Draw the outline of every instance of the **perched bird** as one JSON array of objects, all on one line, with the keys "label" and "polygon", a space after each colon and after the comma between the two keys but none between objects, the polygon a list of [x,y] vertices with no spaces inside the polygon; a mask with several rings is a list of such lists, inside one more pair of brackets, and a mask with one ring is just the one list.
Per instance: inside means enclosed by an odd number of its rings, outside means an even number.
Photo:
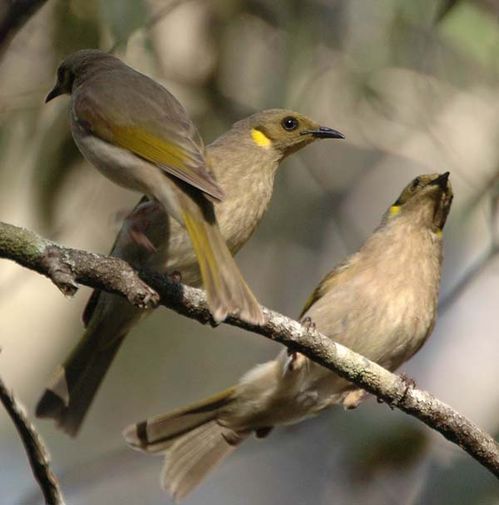
[{"label": "perched bird", "polygon": [[[447,174],[421,175],[411,182],[385,214],[381,224],[358,251],[348,258],[325,277],[309,298],[300,317],[310,319],[323,334],[391,370],[395,370],[421,348],[433,329],[436,317],[442,257],[442,231],[452,202],[452,191]],[[289,353],[284,349],[275,360],[257,366],[244,375],[237,385],[199,403],[129,426],[124,432],[125,439],[134,448],[151,453],[166,452],[166,463],[162,477],[163,486],[178,500],[192,490],[219,461],[253,433],[260,438],[265,437],[276,425],[296,423],[334,404],[342,403],[351,407],[360,403],[363,392],[356,386],[298,353]]]},{"label": "perched bird", "polygon": [[[338,131],[323,126],[296,112],[280,109],[273,109],[256,113],[234,124],[230,129],[206,148],[205,158],[226,198],[214,206],[222,237],[233,255],[248,241],[263,215],[272,195],[274,178],[280,162],[288,155],[321,138],[344,138]],[[36,416],[53,418],[59,426],[70,435],[76,435],[104,376],[128,332],[147,312],[134,307],[121,297],[94,290],[84,312],[83,318],[86,330],[79,343],[62,366],[58,367],[37,406]],[[166,216],[161,207],[150,201],[142,201],[125,222],[110,253],[125,260],[137,268],[163,272],[180,271],[184,283],[199,286],[202,276],[188,235],[177,221]],[[129,238],[137,235],[137,230],[143,239]]]},{"label": "perched bird", "polygon": [[116,57],[98,50],[82,50],[68,56],[57,69],[57,83],[46,98],[47,102],[64,93],[71,94],[70,121],[73,138],[84,157],[104,175],[120,186],[144,193],[160,203],[168,214],[172,216],[187,229],[198,260],[211,311],[215,320],[222,321],[229,313],[239,313],[242,318],[258,324],[264,320],[257,301],[242,277],[225,243],[216,220],[213,202],[224,200],[224,193],[212,175],[198,131],[177,99],[158,83],[128,66]]}]

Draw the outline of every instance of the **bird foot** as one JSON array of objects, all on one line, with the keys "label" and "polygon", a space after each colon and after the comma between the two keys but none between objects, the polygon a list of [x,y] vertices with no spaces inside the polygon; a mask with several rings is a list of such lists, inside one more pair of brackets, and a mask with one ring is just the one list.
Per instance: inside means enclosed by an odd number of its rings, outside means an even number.
[{"label": "bird foot", "polygon": [[182,281],[182,275],[180,271],[176,270],[167,275],[169,276],[168,277],[172,283],[176,284],[180,284]]},{"label": "bird foot", "polygon": [[393,410],[396,405],[404,401],[407,395],[410,390],[415,388],[416,384],[415,380],[411,378],[404,374],[400,374],[399,376],[401,380],[404,384],[405,388],[402,394],[399,399],[394,399],[391,401],[386,401],[380,398],[376,398],[378,403],[385,403]]},{"label": "bird foot", "polygon": [[149,253],[154,253],[158,251],[146,234],[147,230],[150,225],[150,216],[158,210],[159,203],[155,201],[148,201],[141,204],[132,211],[126,219],[127,231],[129,237],[131,241],[146,249]]},{"label": "bird foot", "polygon": [[376,399],[377,403],[381,404],[385,404],[392,410],[394,410],[395,406],[394,405],[395,401],[385,401],[384,399],[377,397]]},{"label": "bird foot", "polygon": [[[289,348],[287,349],[288,359],[285,364],[284,370],[284,374],[291,373],[296,371],[304,366],[307,360],[307,358],[302,354]],[[310,317],[307,316],[301,320],[301,323],[308,333],[309,332],[314,331],[317,327]]]},{"label": "bird foot", "polygon": [[285,364],[284,371],[284,375],[294,372],[303,367],[307,359],[304,355],[298,352],[289,349],[287,350],[288,358]]},{"label": "bird foot", "polygon": [[407,395],[410,390],[415,388],[416,387],[416,383],[414,379],[402,373],[399,376],[405,386],[405,390],[404,391],[401,398],[398,400],[399,402],[405,400],[405,399]]},{"label": "bird foot", "polygon": [[316,329],[316,324],[312,321],[311,317],[307,316],[302,319],[301,323],[305,328],[307,331],[308,332],[315,331]]},{"label": "bird foot", "polygon": [[342,401],[342,404],[345,409],[349,410],[357,408],[360,404],[364,401],[368,394],[365,390],[360,389],[351,391],[345,395]]}]

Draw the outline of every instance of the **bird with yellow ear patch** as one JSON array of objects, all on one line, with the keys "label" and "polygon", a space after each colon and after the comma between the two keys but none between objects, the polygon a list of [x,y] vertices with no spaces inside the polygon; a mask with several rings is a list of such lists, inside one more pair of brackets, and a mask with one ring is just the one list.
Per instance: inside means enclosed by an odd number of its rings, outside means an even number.
[{"label": "bird with yellow ear patch", "polygon": [[[57,72],[57,83],[46,98],[47,102],[62,94],[71,94],[70,120],[72,135],[82,154],[102,173],[118,185],[144,193],[162,205],[167,213],[176,219],[187,230],[199,264],[211,311],[216,321],[222,321],[228,314],[235,313],[245,320],[259,325],[264,319],[258,303],[242,277],[226,245],[216,219],[213,202],[221,202],[226,195],[211,173],[213,168],[206,158],[205,149],[197,130],[184,109],[174,96],[158,83],[128,66],[116,57],[98,50],[82,50],[68,56],[60,65]],[[262,137],[272,135],[262,131]],[[310,135],[301,137],[304,143]]]},{"label": "bird with yellow ear patch", "polygon": [[[214,206],[220,232],[231,253],[235,254],[249,239],[263,216],[271,199],[275,174],[282,160],[292,153],[319,139],[340,139],[344,136],[334,129],[322,126],[304,115],[286,109],[272,109],[259,112],[237,122],[225,133],[206,147],[204,157],[225,197]],[[63,364],[58,367],[37,406],[37,417],[52,418],[67,434],[76,435],[90,406],[98,388],[128,332],[147,312],[132,306],[123,298],[104,292],[94,291],[83,315],[86,330],[78,344]],[[180,271],[184,283],[199,286],[204,272],[199,266],[189,235],[179,222],[165,215],[161,206],[144,200],[126,220],[115,242],[111,254],[125,260],[137,268],[163,272]]]},{"label": "bird with yellow ear patch", "polygon": [[[323,279],[307,301],[300,317],[310,319],[321,333],[390,370],[395,370],[417,352],[429,336],[435,324],[442,262],[442,242],[441,233],[450,209],[452,194],[448,173],[421,175],[411,182],[385,214],[380,225],[357,252],[345,260]],[[128,427],[124,433],[126,441],[134,448],[151,453],[166,453],[166,462],[162,477],[162,485],[178,501],[191,491],[221,459],[229,454],[253,433],[259,438],[265,437],[277,425],[296,423],[321,411],[335,403],[354,408],[362,401],[363,393],[356,386],[298,353],[290,353],[284,350],[274,360],[257,366],[244,375],[237,385],[203,401]]]}]

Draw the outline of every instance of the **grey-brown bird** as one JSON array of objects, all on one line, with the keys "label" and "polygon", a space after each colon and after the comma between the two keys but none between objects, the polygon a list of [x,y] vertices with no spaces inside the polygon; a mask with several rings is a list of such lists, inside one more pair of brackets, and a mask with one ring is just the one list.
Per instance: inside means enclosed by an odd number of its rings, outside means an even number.
[{"label": "grey-brown bird", "polygon": [[[104,175],[118,185],[146,194],[162,205],[167,213],[176,219],[187,231],[196,255],[211,311],[216,321],[222,321],[229,314],[237,313],[243,319],[256,324],[263,323],[263,316],[258,302],[246,284],[225,242],[216,220],[214,202],[223,201],[225,193],[212,175],[212,167],[206,157],[202,139],[183,107],[171,93],[158,83],[128,66],[116,57],[98,50],[82,50],[68,56],[57,69],[57,83],[47,97],[46,102],[62,94],[71,94],[70,122],[73,138],[82,154]],[[281,139],[286,143],[298,133],[294,131]],[[309,133],[300,137],[304,142],[313,135]]]},{"label": "grey-brown bird", "polygon": [[[395,370],[421,348],[433,329],[436,317],[442,258],[442,231],[452,202],[452,192],[447,173],[422,175],[412,181],[385,214],[381,224],[358,251],[343,262],[324,278],[308,300],[300,317],[309,318],[323,334],[391,370]],[[356,406],[362,399],[362,390],[300,354],[283,351],[274,360],[257,366],[244,375],[237,385],[206,400],[168,414],[150,419],[128,427],[124,432],[125,439],[134,448],[151,453],[166,452],[166,462],[162,477],[162,485],[178,501],[191,491],[219,461],[253,433],[263,438],[277,425],[296,423],[334,404],[342,403],[348,407]]]},{"label": "grey-brown bird", "polygon": [[[226,198],[214,206],[221,233],[231,253],[235,254],[251,236],[266,210],[272,195],[275,174],[280,162],[288,155],[321,138],[344,138],[338,131],[322,126],[299,113],[282,109],[273,109],[257,113],[234,124],[229,130],[206,148],[205,158]],[[94,291],[84,312],[83,318],[86,331],[76,347],[63,364],[58,367],[37,406],[36,413],[38,417],[53,418],[59,427],[72,436],[77,434],[99,386],[128,332],[148,312],[135,308],[122,298],[106,293]],[[201,274],[189,236],[177,221],[166,216],[159,205],[145,201],[140,204],[125,222],[117,238],[111,254],[122,258],[137,268],[163,272],[180,271],[184,283],[198,286],[201,282]]]}]

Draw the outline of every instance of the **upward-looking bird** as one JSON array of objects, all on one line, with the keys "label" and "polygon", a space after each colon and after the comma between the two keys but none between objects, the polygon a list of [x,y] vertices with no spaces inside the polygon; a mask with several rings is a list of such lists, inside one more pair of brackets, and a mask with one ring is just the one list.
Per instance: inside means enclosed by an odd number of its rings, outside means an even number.
[{"label": "upward-looking bird", "polygon": [[[280,162],[288,155],[321,138],[344,138],[338,131],[323,126],[297,112],[281,109],[272,109],[256,113],[234,124],[230,129],[206,148],[205,160],[226,197],[214,207],[221,234],[232,254],[236,253],[251,236],[266,210],[272,195],[274,178]],[[60,427],[69,434],[76,435],[104,376],[128,332],[147,312],[134,307],[121,297],[94,290],[83,315],[86,331],[75,348],[62,365],[58,367],[37,406],[36,416],[53,418]],[[160,207],[143,201],[125,222],[115,242],[111,254],[122,258],[137,268],[166,272],[179,271],[185,284],[200,285],[202,275],[189,236],[177,221],[166,216]],[[137,229],[145,240],[131,240]]]},{"label": "upward-looking bird", "polygon": [[[436,317],[442,257],[442,231],[452,202],[452,191],[447,174],[422,175],[412,181],[385,214],[381,224],[358,251],[343,262],[324,278],[306,303],[300,318],[310,318],[323,334],[391,370],[395,370],[421,348],[433,329]],[[362,393],[356,386],[298,353],[289,354],[284,349],[275,360],[257,366],[244,375],[237,385],[199,403],[129,426],[123,434],[132,447],[151,453],[166,452],[166,462],[162,478],[163,485],[178,501],[192,490],[219,461],[253,433],[263,438],[277,425],[296,423],[334,404],[342,403],[352,406],[360,401]]]}]

